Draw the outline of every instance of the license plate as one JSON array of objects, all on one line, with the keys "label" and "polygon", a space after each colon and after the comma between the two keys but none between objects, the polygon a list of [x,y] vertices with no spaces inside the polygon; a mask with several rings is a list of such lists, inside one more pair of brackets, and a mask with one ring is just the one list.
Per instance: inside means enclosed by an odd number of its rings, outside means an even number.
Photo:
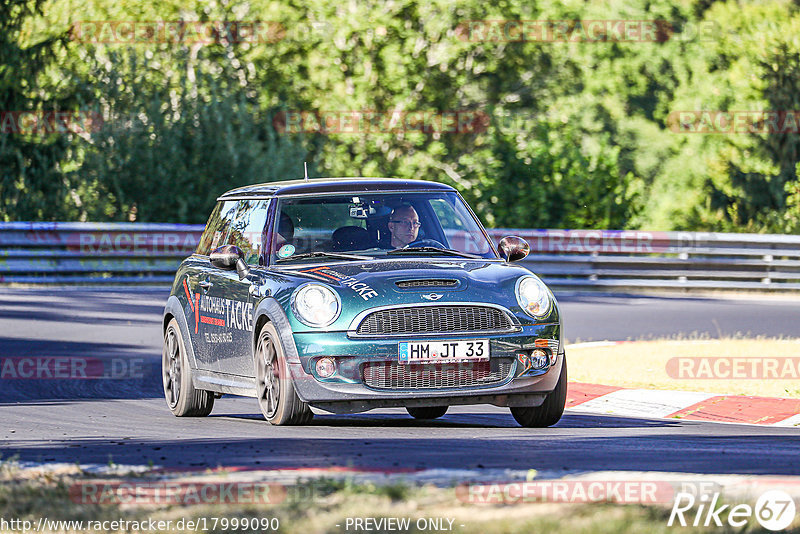
[{"label": "license plate", "polygon": [[467,361],[484,361],[489,360],[490,351],[489,340],[478,340],[442,341],[399,342],[399,363],[403,364],[416,363],[451,363]]}]

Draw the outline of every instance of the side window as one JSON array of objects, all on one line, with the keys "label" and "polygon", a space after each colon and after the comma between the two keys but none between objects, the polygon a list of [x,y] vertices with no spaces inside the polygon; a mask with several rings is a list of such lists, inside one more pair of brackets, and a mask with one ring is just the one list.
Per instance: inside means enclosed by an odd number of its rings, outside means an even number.
[{"label": "side window", "polygon": [[226,243],[226,240],[229,226],[238,205],[238,201],[225,201],[217,203],[210,217],[199,243],[196,253],[202,255],[209,255],[212,250]]},{"label": "side window", "polygon": [[269,200],[246,200],[240,202],[239,209],[233,222],[230,227],[230,231],[226,243],[238,246],[244,252],[246,264],[257,265],[262,248],[263,234],[268,212]]}]

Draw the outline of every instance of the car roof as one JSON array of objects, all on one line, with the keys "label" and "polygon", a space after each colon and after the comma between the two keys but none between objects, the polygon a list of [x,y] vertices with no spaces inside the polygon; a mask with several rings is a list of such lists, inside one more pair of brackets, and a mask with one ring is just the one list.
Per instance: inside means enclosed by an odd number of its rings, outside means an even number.
[{"label": "car roof", "polygon": [[420,180],[411,180],[387,178],[350,177],[352,178],[319,178],[304,180],[290,180],[257,184],[242,187],[230,190],[219,197],[218,200],[248,197],[255,197],[332,193],[359,193],[418,190],[431,191],[456,191],[451,186],[436,182]]}]

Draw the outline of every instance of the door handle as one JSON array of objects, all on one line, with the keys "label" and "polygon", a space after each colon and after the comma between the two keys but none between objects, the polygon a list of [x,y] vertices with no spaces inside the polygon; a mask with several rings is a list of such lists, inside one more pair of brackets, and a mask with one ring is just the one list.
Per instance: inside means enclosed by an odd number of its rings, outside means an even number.
[{"label": "door handle", "polygon": [[213,285],[211,281],[206,279],[199,282],[199,286],[205,291],[206,291]]},{"label": "door handle", "polygon": [[257,283],[251,283],[248,289],[249,295],[253,297],[260,297],[269,296],[269,290]]}]

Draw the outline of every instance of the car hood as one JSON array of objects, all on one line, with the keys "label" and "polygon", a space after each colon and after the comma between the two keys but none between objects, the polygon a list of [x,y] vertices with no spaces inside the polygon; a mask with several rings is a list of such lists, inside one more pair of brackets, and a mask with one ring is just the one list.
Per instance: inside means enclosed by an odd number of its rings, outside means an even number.
[{"label": "car hood", "polygon": [[[365,310],[386,306],[418,305],[436,303],[440,304],[473,302],[500,305],[523,319],[530,321],[518,306],[515,294],[515,286],[519,277],[533,274],[521,266],[504,262],[456,258],[426,259],[411,258],[400,259],[308,265],[291,269],[281,269],[281,273],[301,278],[295,282],[316,281],[326,284],[338,293],[342,302],[341,316],[326,330],[347,330],[356,316]],[[294,318],[290,308],[289,298],[284,298],[284,306],[296,331],[313,331]]]}]

